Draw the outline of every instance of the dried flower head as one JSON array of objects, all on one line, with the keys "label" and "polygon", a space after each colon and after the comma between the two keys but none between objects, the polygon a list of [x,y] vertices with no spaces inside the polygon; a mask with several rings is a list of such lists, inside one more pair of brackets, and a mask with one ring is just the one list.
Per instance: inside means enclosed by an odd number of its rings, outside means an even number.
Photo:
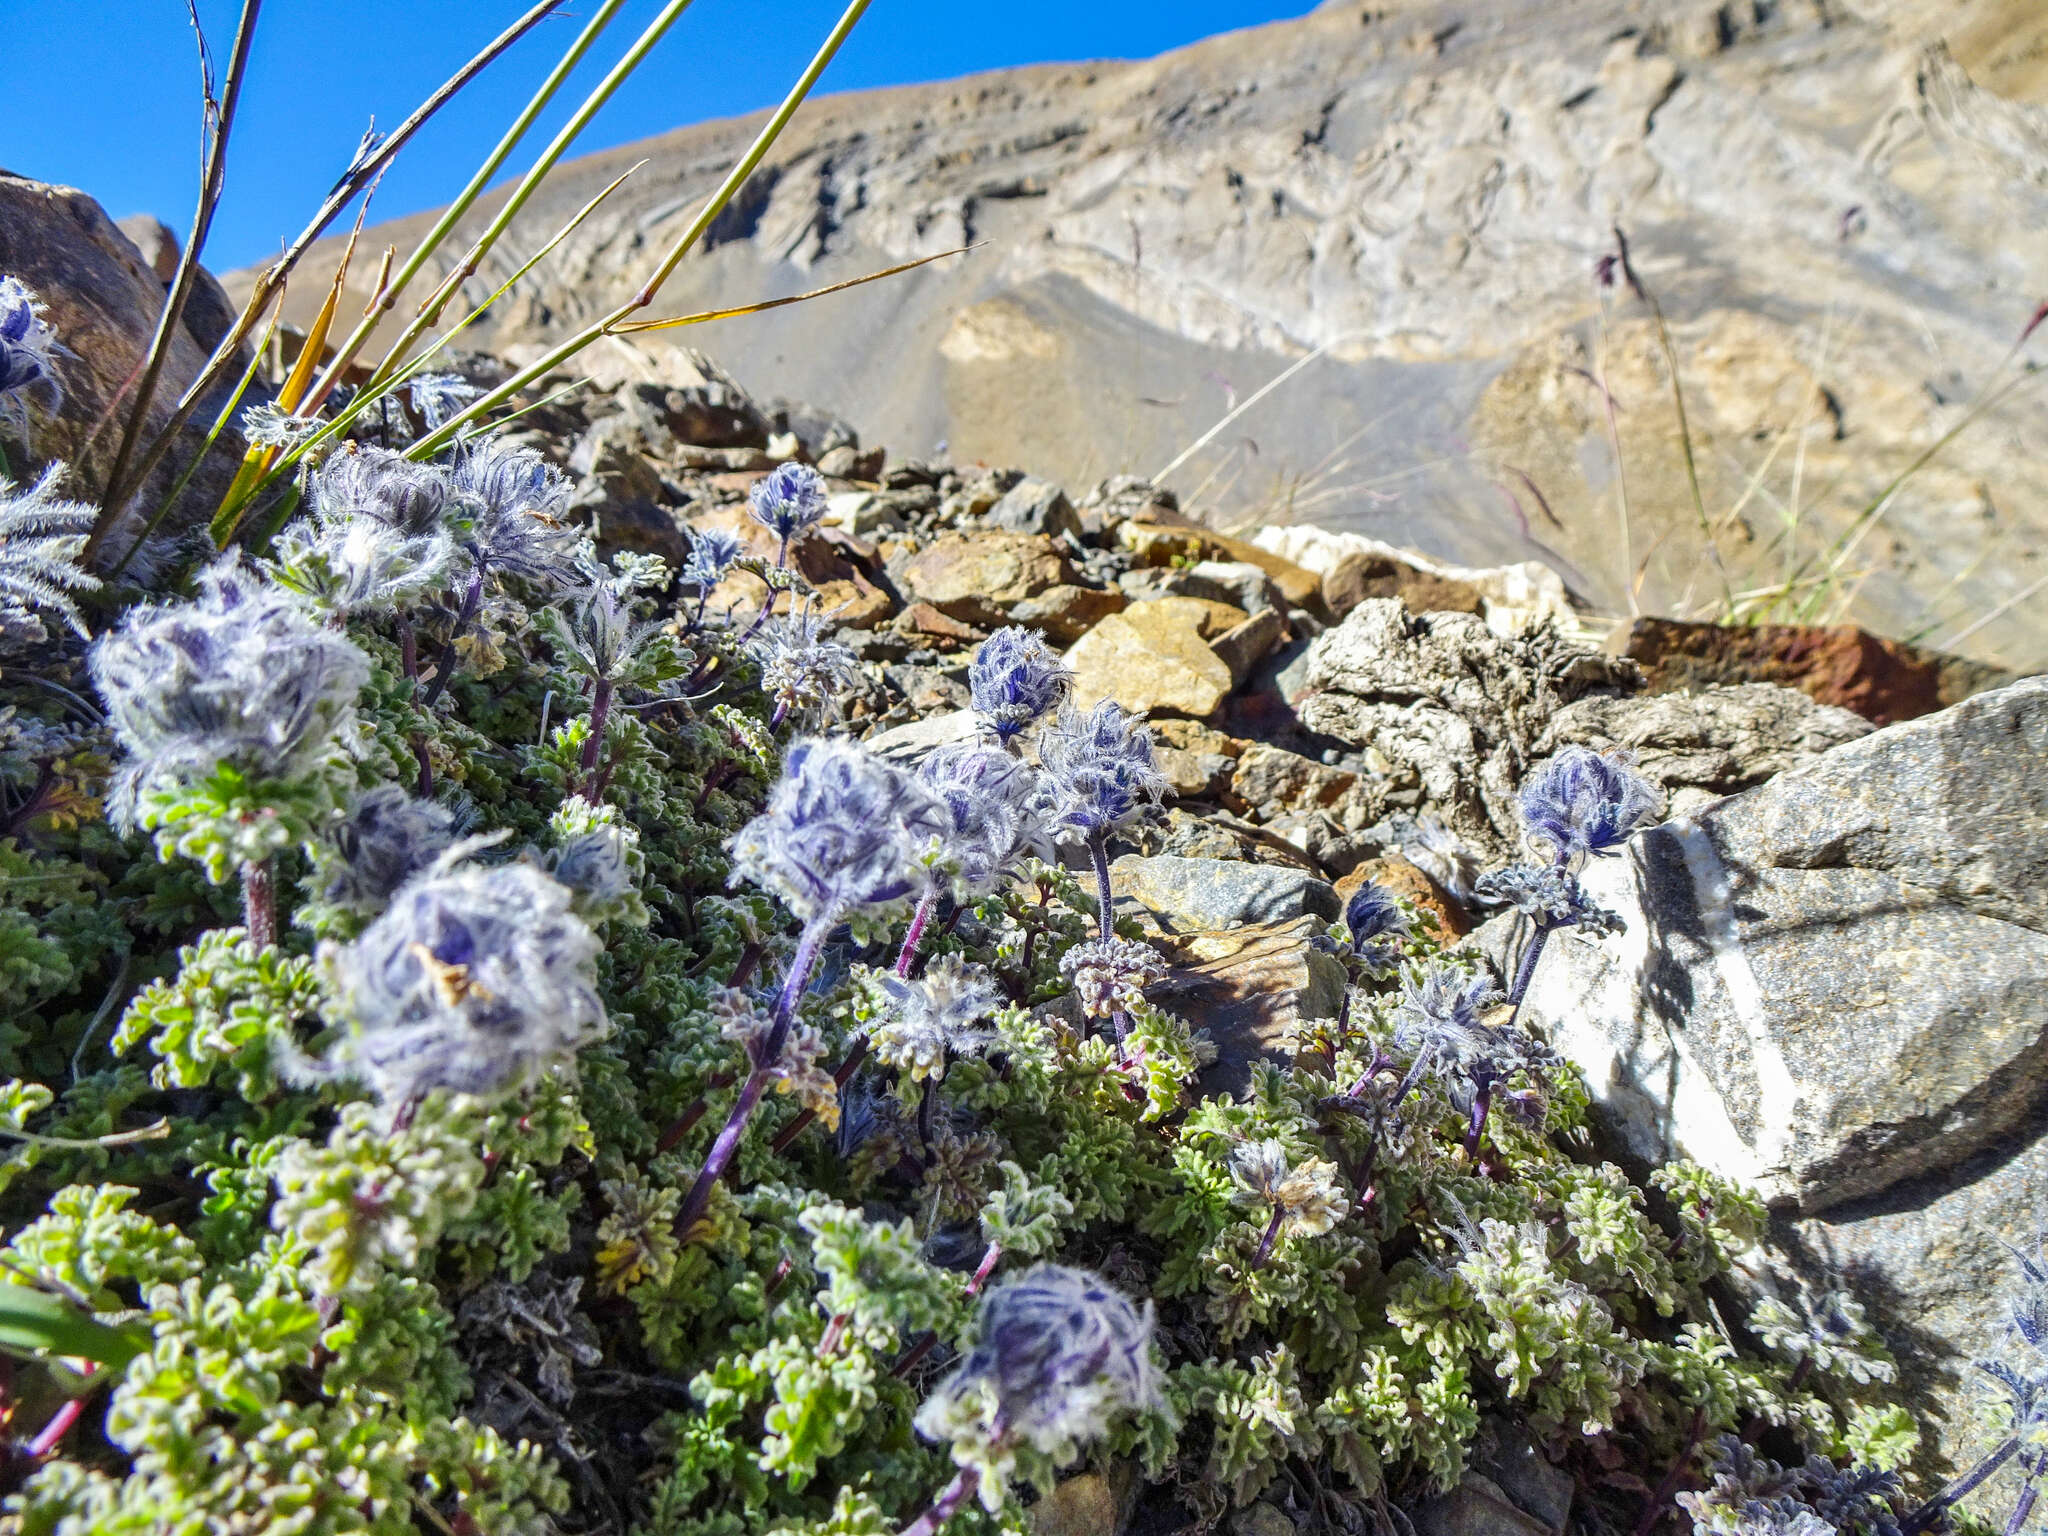
[{"label": "dried flower head", "polygon": [[44,318],[45,307],[33,292],[12,276],[0,276],[0,421],[11,422],[25,448],[31,447],[27,403],[31,391],[42,390],[47,408],[53,415],[62,406],[63,394],[55,366],[55,356],[64,350],[57,342],[55,334]]},{"label": "dried flower head", "polygon": [[463,866],[419,877],[398,890],[387,909],[352,944],[322,954],[336,997],[353,1028],[310,1075],[359,1079],[385,1104],[403,1104],[437,1088],[481,1096],[507,1093],[572,1055],[601,1031],[605,1016],[594,985],[599,940],[571,909],[570,891],[529,864]]},{"label": "dried flower head", "polygon": [[1398,957],[1401,947],[1411,936],[1411,921],[1391,891],[1371,881],[1362,882],[1346,903],[1343,918],[1355,952],[1371,966],[1386,966]]},{"label": "dried flower head", "polygon": [[[1483,1104],[1494,1086],[1518,1071],[1548,1068],[1555,1064],[1555,1054],[1533,1035],[1511,1023],[1492,1025],[1482,1015],[1501,997],[1487,980],[1467,977],[1448,967],[1441,967],[1417,982],[1410,980],[1394,1013],[1396,1042],[1414,1051],[1410,1080],[1431,1072],[1449,1081],[1456,1101]],[[1515,1107],[1540,1114],[1540,1095],[1527,1105],[1511,1100]]]},{"label": "dried flower head", "polygon": [[329,615],[344,618],[353,613],[388,611],[442,587],[456,552],[452,541],[438,530],[417,535],[363,513],[333,515],[317,510],[311,516],[295,519],[278,534],[271,557],[262,563],[278,584],[307,598]]},{"label": "dried flower head", "polygon": [[765,809],[732,839],[733,880],[747,879],[774,892],[805,922],[836,918],[855,908],[898,900],[918,889],[922,874],[916,858],[941,813],[913,778],[852,743],[807,737],[792,744],[786,755],[783,774],[771,792]]},{"label": "dried flower head", "polygon": [[[26,489],[0,479],[0,634],[14,634],[30,642],[43,638],[43,628],[32,612],[39,607],[55,613],[81,638],[88,634],[72,594],[96,589],[100,582],[76,563],[95,520],[96,510],[87,504],[59,499],[54,492],[65,466],[54,462]],[[5,368],[4,347],[0,347],[0,370]]]},{"label": "dried flower head", "polygon": [[813,467],[790,461],[780,465],[754,484],[749,492],[750,514],[756,523],[776,534],[782,545],[785,559],[789,542],[821,521],[828,509],[824,479]]},{"label": "dried flower head", "polygon": [[1659,814],[1661,793],[1634,769],[1625,753],[1602,754],[1574,745],[1563,750],[1525,783],[1520,796],[1521,811],[1532,838],[1551,846],[1559,863],[1610,853]]},{"label": "dried flower head", "polygon": [[448,472],[452,488],[463,504],[462,529],[457,539],[481,571],[518,578],[542,587],[573,586],[587,579],[591,562],[588,532],[567,522],[573,486],[538,453],[493,438],[461,446]]},{"label": "dried flower head", "polygon": [[1270,1139],[1244,1143],[1231,1156],[1231,1173],[1238,1187],[1232,1198],[1237,1204],[1264,1208],[1278,1219],[1277,1235],[1317,1236],[1330,1230],[1349,1213],[1350,1203],[1340,1184],[1336,1164],[1311,1157],[1292,1162],[1283,1143]]},{"label": "dried flower head", "polygon": [[932,961],[921,979],[911,980],[891,975],[880,980],[890,1008],[886,1020],[870,1031],[872,1047],[879,1060],[907,1074],[912,1081],[944,1077],[949,1056],[977,1055],[998,1041],[997,1033],[981,1022],[1004,1002],[1002,993],[987,969],[947,954]]},{"label": "dried flower head", "polygon": [[1159,801],[1168,784],[1157,765],[1150,733],[1114,701],[1105,699],[1089,710],[1065,709],[1038,743],[1054,829],[1082,841],[1094,841],[1126,826]]},{"label": "dried flower head", "polygon": [[455,841],[456,817],[447,807],[413,796],[395,784],[381,784],[359,793],[331,835],[338,858],[325,892],[328,901],[367,914],[381,911],[400,887],[435,861]]},{"label": "dried flower head", "polygon": [[1677,1501],[1701,1536],[1833,1536],[1850,1531],[1862,1536],[1898,1536],[1902,1528],[1897,1512],[1901,1488],[1898,1474],[1854,1463],[1843,1469],[1820,1457],[1812,1457],[1801,1467],[1781,1468],[1732,1435],[1722,1436],[1709,1487],[1699,1492],[1679,1492]]},{"label": "dried flower head", "polygon": [[747,648],[761,669],[763,690],[774,703],[774,723],[779,724],[793,714],[813,725],[837,713],[838,696],[863,682],[857,656],[847,646],[825,638],[828,622],[807,602],[785,617],[770,622]]},{"label": "dried flower head", "polygon": [[1152,1306],[1138,1308],[1096,1274],[1042,1263],[986,1293],[977,1318],[977,1341],[953,1372],[936,1386],[914,1421],[927,1438],[952,1440],[956,1462],[982,1470],[981,1500],[991,1511],[1001,1506],[1017,1445],[1026,1445],[1059,1465],[1071,1460],[1081,1445],[1100,1437],[1119,1414],[1158,1408],[1162,1401],[1159,1377],[1151,1357]]},{"label": "dried flower head", "polygon": [[928,857],[934,879],[949,882],[957,898],[964,902],[979,898],[1012,874],[1023,857],[1043,847],[1042,805],[1036,774],[1024,763],[1003,750],[976,743],[957,743],[933,750],[919,767],[918,778],[947,814]]},{"label": "dried flower head", "polygon": [[139,795],[193,781],[226,763],[256,779],[290,780],[325,761],[369,673],[366,658],[342,634],[312,620],[301,603],[229,554],[202,573],[200,595],[190,603],[132,608],[118,629],[100,638],[90,657],[94,680],[108,708],[109,723],[130,758],[117,778],[111,808],[118,819],[132,822]]},{"label": "dried flower head", "polygon": [[1166,974],[1159,952],[1143,942],[1111,937],[1094,939],[1075,944],[1061,957],[1060,968],[1085,1016],[1105,1019],[1120,1011],[1129,1011],[1143,1004],[1143,988]]},{"label": "dried flower head", "polygon": [[1006,742],[1062,705],[1074,677],[1038,631],[1014,626],[995,631],[978,648],[968,670],[972,705],[1000,741]]},{"label": "dried flower head", "polygon": [[744,543],[737,535],[729,531],[710,529],[694,533],[689,553],[681,569],[680,579],[705,591],[719,582],[744,553]]},{"label": "dried flower head", "polygon": [[361,515],[412,537],[441,533],[453,494],[447,471],[435,465],[416,462],[391,450],[350,445],[326,458],[311,480],[313,506],[322,517],[336,520]]}]

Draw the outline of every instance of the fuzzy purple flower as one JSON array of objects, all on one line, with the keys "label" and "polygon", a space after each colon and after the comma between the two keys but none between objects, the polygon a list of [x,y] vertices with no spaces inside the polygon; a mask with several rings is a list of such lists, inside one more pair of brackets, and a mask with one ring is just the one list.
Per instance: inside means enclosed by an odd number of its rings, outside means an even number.
[{"label": "fuzzy purple flower", "polygon": [[458,540],[480,571],[522,579],[540,587],[568,587],[587,580],[591,563],[588,532],[567,522],[573,487],[567,479],[536,452],[489,440],[460,449],[449,471],[452,488],[465,505]]},{"label": "fuzzy purple flower", "polygon": [[916,1416],[916,1428],[927,1437],[952,1441],[956,1462],[981,1470],[984,1506],[999,1508],[1018,1444],[1027,1445],[1059,1464],[1072,1460],[1081,1445],[1100,1437],[1119,1414],[1156,1409],[1162,1402],[1160,1379],[1150,1353],[1154,1311],[1148,1301],[1141,1309],[1096,1274],[1043,1263],[986,1293],[977,1319],[977,1341],[950,1375],[939,1383]]},{"label": "fuzzy purple flower", "polygon": [[110,808],[118,821],[131,822],[141,794],[206,776],[226,763],[257,779],[295,779],[327,759],[368,676],[368,660],[340,633],[314,621],[301,603],[229,554],[202,573],[200,596],[192,603],[131,609],[119,628],[99,639],[90,666],[112,728],[130,759],[117,777]]},{"label": "fuzzy purple flower", "polygon": [[33,611],[40,608],[58,615],[80,637],[88,635],[85,623],[72,594],[97,589],[100,581],[76,563],[98,514],[91,505],[60,499],[54,492],[63,472],[62,464],[52,464],[34,483],[22,488],[0,478],[0,645],[16,640],[31,644],[45,638],[44,627]]},{"label": "fuzzy purple flower", "polygon": [[1400,947],[1411,935],[1411,922],[1391,891],[1370,881],[1364,881],[1347,902],[1343,916],[1355,953],[1369,965],[1385,966],[1398,956]]},{"label": "fuzzy purple flower", "polygon": [[362,1081],[385,1104],[403,1104],[437,1088],[480,1096],[510,1092],[573,1054],[601,1032],[605,1015],[595,987],[595,962],[602,945],[571,907],[571,892],[527,863],[493,867],[465,866],[416,879],[400,889],[385,912],[351,945],[326,951],[323,960],[351,1029],[325,1061],[302,1069],[309,1078],[344,1077]]},{"label": "fuzzy purple flower", "polygon": [[382,910],[400,887],[431,864],[455,841],[456,817],[447,807],[416,797],[394,784],[380,784],[359,794],[331,835],[338,860],[331,873],[325,894],[328,901],[367,914]]},{"label": "fuzzy purple flower", "polygon": [[694,535],[689,552],[680,571],[680,580],[705,591],[716,585],[744,553],[744,542],[735,534],[724,530],[711,529],[698,532]]},{"label": "fuzzy purple flower", "polygon": [[1634,769],[1625,753],[1604,755],[1579,746],[1566,747],[1525,783],[1520,796],[1521,811],[1532,838],[1551,846],[1559,863],[1610,853],[1658,815],[1662,799],[1657,789]]},{"label": "fuzzy purple flower", "polygon": [[1037,777],[1027,765],[1000,749],[969,742],[942,747],[929,754],[919,768],[918,779],[946,811],[932,867],[934,881],[949,882],[959,900],[966,902],[987,893],[1012,872],[1021,859],[1041,844],[1043,835]]},{"label": "fuzzy purple flower", "polygon": [[807,605],[769,624],[747,647],[761,671],[762,688],[774,705],[773,724],[778,726],[793,714],[813,725],[836,715],[839,696],[859,687],[864,680],[855,653],[847,646],[826,638],[826,618]]},{"label": "fuzzy purple flower", "polygon": [[1072,945],[1061,958],[1060,970],[1085,1016],[1104,1019],[1136,1008],[1143,1004],[1143,988],[1165,976],[1165,968],[1159,952],[1143,942],[1113,937],[1100,937]]},{"label": "fuzzy purple flower", "polygon": [[1015,626],[995,631],[977,650],[969,668],[972,707],[980,714],[999,739],[1006,742],[1055,709],[1065,700],[1074,676],[1037,631]]},{"label": "fuzzy purple flower", "polygon": [[1066,708],[1038,743],[1055,832],[1090,844],[1129,825],[1160,800],[1168,784],[1157,764],[1151,736],[1141,722],[1127,715],[1115,701],[1104,699],[1089,710]]},{"label": "fuzzy purple flower", "polygon": [[62,407],[63,393],[55,367],[55,356],[64,350],[57,342],[54,332],[43,318],[44,307],[33,292],[12,276],[0,276],[0,421],[11,422],[25,449],[30,446],[27,400],[31,391],[42,390],[47,408],[52,414]]},{"label": "fuzzy purple flower", "polygon": [[453,493],[448,473],[438,466],[416,462],[395,451],[348,444],[327,458],[311,479],[312,504],[321,518],[333,521],[362,516],[411,537],[425,537],[441,534]]},{"label": "fuzzy purple flower", "polygon": [[855,908],[894,901],[915,893],[924,882],[918,855],[945,814],[915,780],[855,744],[808,737],[792,743],[764,811],[732,838],[733,880],[746,879],[775,893],[805,923],[835,918]]},{"label": "fuzzy purple flower", "polygon": [[792,461],[779,466],[753,485],[749,494],[751,516],[756,523],[776,534],[782,546],[778,564],[785,563],[791,541],[821,521],[828,509],[824,480],[814,468]]}]

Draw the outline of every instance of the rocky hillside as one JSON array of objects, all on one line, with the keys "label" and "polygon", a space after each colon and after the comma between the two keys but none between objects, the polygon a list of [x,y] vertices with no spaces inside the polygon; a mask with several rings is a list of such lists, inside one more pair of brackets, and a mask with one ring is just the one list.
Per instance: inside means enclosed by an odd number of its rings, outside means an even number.
[{"label": "rocky hillside", "polygon": [[[968,462],[1029,463],[1073,485],[1116,472],[1153,473],[1291,362],[1321,355],[1165,479],[1210,520],[1302,520],[1394,538],[1470,564],[1540,556],[1601,609],[1624,612],[1631,568],[1648,611],[1711,607],[1722,593],[1702,554],[1664,353],[1645,304],[1619,285],[1608,297],[1604,348],[1594,266],[1625,229],[1638,274],[1670,319],[1702,496],[1734,588],[1782,574],[1788,554],[1818,550],[1962,416],[2048,288],[2048,249],[2013,233],[2048,226],[2048,130],[2039,9],[2021,0],[1930,6],[1906,0],[1577,0],[1533,10],[1518,0],[1345,1],[1296,20],[1217,38],[1150,62],[1043,67],[815,101],[662,300],[674,312],[783,294],[972,242],[975,252],[869,290],[696,333],[758,394],[800,397],[845,413],[875,439]],[[2048,496],[2020,467],[2048,449],[2048,413],[2023,392],[1917,475],[1844,567],[1855,616],[1891,633],[1951,636],[2006,604],[1963,648],[2023,668],[2048,658],[2039,605],[2016,600],[2040,579]],[[574,163],[541,194],[472,289],[477,298],[611,177],[647,161],[479,339],[514,356],[619,301],[754,130],[750,120],[700,125]],[[618,378],[662,376],[664,365],[620,341],[599,362]],[[369,250],[423,228],[422,215],[371,231]],[[1623,523],[1610,423],[1626,470]]]}]

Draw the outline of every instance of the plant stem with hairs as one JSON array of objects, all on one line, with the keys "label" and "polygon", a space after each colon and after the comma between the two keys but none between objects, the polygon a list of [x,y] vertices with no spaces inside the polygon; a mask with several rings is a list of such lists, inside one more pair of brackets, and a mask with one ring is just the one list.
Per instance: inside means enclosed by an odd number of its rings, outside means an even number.
[{"label": "plant stem with hairs", "polygon": [[239,870],[245,927],[252,945],[259,951],[275,946],[277,939],[274,868],[273,859],[246,861]]},{"label": "plant stem with hairs", "polygon": [[914,965],[918,947],[936,905],[938,893],[932,890],[919,899],[895,965],[895,975],[908,979]]},{"label": "plant stem with hairs", "polygon": [[924,1512],[900,1532],[898,1536],[932,1536],[975,1495],[979,1488],[981,1477],[979,1470],[970,1467],[960,1469],[953,1479]]},{"label": "plant stem with hairs", "polygon": [[614,695],[614,686],[608,678],[600,676],[594,680],[591,710],[589,717],[589,734],[582,751],[580,765],[582,776],[581,795],[595,805],[601,792],[598,770],[604,736]]},{"label": "plant stem with hairs", "polygon": [[775,1007],[772,1023],[737,1099],[686,1196],[676,1220],[676,1230],[686,1237],[703,1215],[715,1185],[736,1154],[747,1125],[769,1087],[772,1070],[784,1050],[801,999],[824,942],[838,914],[829,912],[814,918],[804,928]]}]

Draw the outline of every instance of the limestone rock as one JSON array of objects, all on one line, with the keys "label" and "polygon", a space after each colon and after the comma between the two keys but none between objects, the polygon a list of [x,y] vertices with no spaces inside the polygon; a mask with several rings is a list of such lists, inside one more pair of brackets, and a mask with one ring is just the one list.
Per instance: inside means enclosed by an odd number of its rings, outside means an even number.
[{"label": "limestone rock", "polygon": [[1231,787],[1235,797],[1265,820],[1294,811],[1333,807],[1359,783],[1357,775],[1347,770],[1329,767],[1290,751],[1262,743],[1254,743],[1239,756]]},{"label": "limestone rock", "polygon": [[914,767],[937,748],[977,739],[981,730],[979,718],[972,709],[962,708],[916,720],[867,737],[864,745],[875,754],[901,766]]},{"label": "limestone rock", "polygon": [[1028,533],[946,533],[911,558],[898,577],[909,595],[958,620],[985,628],[1001,627],[1007,620],[1009,608],[1060,584],[1073,584],[1073,575],[1065,560],[1048,540]]},{"label": "limestone rock", "polygon": [[1128,900],[1146,911],[1165,932],[1223,931],[1249,924],[1274,924],[1309,914],[1332,921],[1341,909],[1335,892],[1327,883],[1301,871],[1221,859],[1125,855],[1111,867],[1112,892],[1120,902]]},{"label": "limestone rock", "polygon": [[1054,537],[1070,533],[1078,537],[1082,531],[1082,522],[1062,488],[1055,483],[1033,476],[1021,480],[990,507],[985,516],[989,528]]},{"label": "limestone rock", "polygon": [[[1261,528],[1253,537],[1258,546],[1294,562],[1318,578],[1324,598],[1345,604],[1344,613],[1331,610],[1330,618],[1341,620],[1359,601],[1392,596],[1405,597],[1412,611],[1430,611],[1438,604],[1455,611],[1482,613],[1490,627],[1503,634],[1517,634],[1545,623],[1569,624],[1574,612],[1562,578],[1548,563],[1525,561],[1479,570],[1445,562],[1359,534],[1303,524]],[[1476,593],[1479,603],[1469,607],[1465,598]],[[1391,590],[1376,590],[1384,582]]]},{"label": "limestone rock", "polygon": [[1562,934],[1538,969],[1525,1012],[1578,1063],[1629,1148],[1643,1158],[1689,1155],[1812,1213],[1951,1169],[2029,1122],[2048,1095],[2048,787],[2037,767],[2048,754],[2048,680],[2033,680],[1849,743],[1704,811],[1639,835],[1626,856],[1589,869],[1588,890],[1629,924],[1621,937],[1590,944]]},{"label": "limestone rock", "polygon": [[1581,697],[1625,694],[1637,680],[1633,664],[1610,658],[1542,627],[1516,637],[1497,634],[1475,615],[1448,613],[1411,615],[1397,599],[1364,601],[1343,623],[1314,640],[1308,651],[1308,690],[1297,706],[1306,727],[1378,753],[1390,766],[1394,780],[1415,785],[1420,795],[1413,809],[1432,813],[1465,840],[1505,853],[1519,844],[1520,828],[1515,798],[1535,744],[1554,712]]},{"label": "limestone rock", "polygon": [[1042,631],[1056,646],[1069,646],[1105,617],[1122,611],[1128,605],[1124,594],[1116,588],[1097,588],[1064,583],[1047,588],[1037,595],[1012,606],[1009,613],[1010,622]]},{"label": "limestone rock", "polygon": [[1286,923],[1191,935],[1170,941],[1170,974],[1146,993],[1161,1006],[1199,1023],[1219,1047],[1219,1060],[1201,1076],[1203,1093],[1241,1090],[1252,1063],[1261,1057],[1286,1060],[1285,1037],[1302,1021],[1335,1017],[1346,986],[1346,974],[1335,956],[1315,949],[1312,942],[1326,923],[1316,916],[1303,916]]},{"label": "limestone rock", "polygon": [[1084,707],[1109,697],[1136,714],[1168,713],[1203,719],[1216,713],[1236,682],[1228,665],[1203,639],[1203,629],[1215,625],[1214,607],[1195,599],[1173,598],[1137,605],[1105,618],[1073,645],[1064,658],[1075,674],[1074,697]]}]

